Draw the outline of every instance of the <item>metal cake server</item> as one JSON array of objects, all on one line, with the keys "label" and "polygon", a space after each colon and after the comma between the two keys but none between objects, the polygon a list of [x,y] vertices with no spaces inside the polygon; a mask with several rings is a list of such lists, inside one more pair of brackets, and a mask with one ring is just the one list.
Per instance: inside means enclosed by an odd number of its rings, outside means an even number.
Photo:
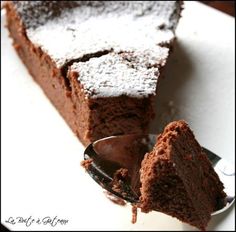
[{"label": "metal cake server", "polygon": [[[157,135],[150,134],[146,135],[141,135],[134,134],[130,135],[113,136],[98,140],[90,144],[84,151],[84,160],[93,159],[87,170],[90,176],[100,185],[108,191],[121,198],[129,202],[134,203],[138,202],[140,193],[139,192],[140,183],[139,180],[139,169],[140,169],[142,160],[145,154],[153,149],[154,144],[156,143]],[[207,149],[203,148],[223,184],[225,188],[224,190],[227,195],[226,200],[226,205],[221,207],[216,211],[211,214],[214,215],[221,213],[228,209],[235,201],[235,170],[228,162]],[[122,182],[120,188],[114,188],[114,174],[121,168],[127,169],[131,179]]]}]

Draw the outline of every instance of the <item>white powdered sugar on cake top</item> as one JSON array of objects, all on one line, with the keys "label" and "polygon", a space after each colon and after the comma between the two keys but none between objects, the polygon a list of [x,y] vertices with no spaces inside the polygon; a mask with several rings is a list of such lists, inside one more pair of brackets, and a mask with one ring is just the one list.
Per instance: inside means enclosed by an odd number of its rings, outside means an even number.
[{"label": "white powdered sugar on cake top", "polygon": [[136,69],[130,66],[128,62],[127,63],[117,54],[113,54],[111,53],[98,58],[91,58],[89,61],[85,62],[74,63],[70,68],[73,71],[77,71],[79,74],[78,80],[82,85],[87,97],[93,98],[104,97],[114,97],[118,96],[125,95],[132,97],[141,97],[150,95],[154,93],[156,89],[157,80],[159,73],[157,68],[152,68],[148,69],[141,66]]},{"label": "white powdered sugar on cake top", "polygon": [[[78,72],[78,80],[82,85],[86,95],[89,98],[93,98],[114,97],[124,95],[131,97],[141,98],[142,97],[147,97],[151,95],[155,95],[158,78],[160,74],[158,67],[163,66],[166,60],[166,56],[168,56],[168,48],[155,48],[156,55],[158,55],[159,59],[153,57],[152,51],[142,51],[143,56],[140,56],[140,52],[122,53],[119,54],[115,53],[110,53],[97,58],[92,58],[85,62],[79,62],[75,63],[69,68],[70,72]],[[162,49],[166,50],[164,53]]]},{"label": "white powdered sugar on cake top", "polygon": [[[14,2],[15,6],[25,25],[28,38],[50,56],[58,68],[61,68],[69,63],[79,61],[71,67],[79,70],[80,75],[79,80],[83,85],[85,91],[89,97],[118,96],[123,94],[136,97],[154,95],[156,91],[156,85],[159,74],[158,67],[164,66],[169,53],[169,46],[174,38],[174,31],[180,16],[181,6],[181,2],[177,1],[59,1],[36,1],[36,3],[28,1]],[[137,54],[131,58],[136,60],[128,63],[134,62],[139,63],[140,67],[132,68],[123,60],[119,54],[129,51]],[[100,57],[96,57],[97,53],[104,53],[105,50],[113,53]],[[81,62],[84,57],[94,57],[86,62]],[[145,65],[141,61],[145,61]]]},{"label": "white powdered sugar on cake top", "polygon": [[[164,32],[161,30],[157,30],[155,21],[149,16],[143,17],[137,19],[130,15],[119,17],[108,16],[106,17],[102,16],[92,17],[80,24],[75,22],[69,23],[65,26],[62,19],[54,20],[49,22],[45,25],[39,27],[33,30],[28,29],[28,37],[36,44],[40,45],[56,62],[59,67],[69,60],[80,58],[87,54],[91,54],[106,50],[110,50],[112,49],[116,51],[135,50],[149,47],[159,43],[166,43],[174,38],[173,31],[168,30]],[[72,18],[79,18],[74,16],[75,13],[79,15],[79,11],[75,10],[72,14]]]},{"label": "white powdered sugar on cake top", "polygon": [[[111,1],[94,1],[96,2],[88,1],[75,1],[73,7],[62,9],[63,5],[59,5],[57,10],[52,0],[51,4],[44,6],[45,2],[39,9],[39,3],[35,6],[36,3],[21,3],[18,8],[19,12],[24,15],[23,19],[27,22],[27,35],[32,42],[42,48],[42,50],[48,53],[56,63],[58,67],[63,66],[67,61],[80,58],[87,54],[95,53],[99,51],[113,49],[117,51],[131,49],[143,49],[143,47],[150,46],[157,44],[169,43],[174,37],[173,31],[179,18],[178,13],[180,6],[174,1],[117,1],[119,2]],[[49,16],[54,15],[59,11],[61,13],[54,17]]]}]

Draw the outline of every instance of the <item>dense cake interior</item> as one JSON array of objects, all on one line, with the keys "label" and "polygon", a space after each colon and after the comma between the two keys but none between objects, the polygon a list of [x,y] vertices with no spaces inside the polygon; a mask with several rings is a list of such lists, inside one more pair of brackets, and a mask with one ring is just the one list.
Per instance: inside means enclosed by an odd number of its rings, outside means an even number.
[{"label": "dense cake interior", "polygon": [[[140,133],[140,129],[144,132],[148,123],[153,116],[152,103],[152,93],[156,91],[157,77],[159,74],[158,67],[165,63],[165,59],[164,57],[159,60],[149,60],[149,55],[145,56],[145,52],[141,55],[137,52],[123,52],[118,54],[113,52],[102,56],[99,58],[92,58],[86,62],[79,62],[75,63],[69,68],[68,77],[72,85],[72,89],[76,89],[79,81],[81,88],[88,99],[90,111],[89,118],[90,123],[89,125],[88,136],[95,140],[109,135],[114,135],[123,134],[128,131],[131,133]],[[157,49],[156,49],[157,54],[163,52]],[[151,96],[146,97],[147,94]],[[160,55],[160,57],[166,54]]]},{"label": "dense cake interior", "polygon": [[84,145],[101,138],[112,135],[139,133],[146,133],[150,122],[154,115],[152,104],[153,98],[157,93],[158,80],[169,56],[173,41],[175,37],[175,29],[179,20],[182,7],[182,1],[10,1],[5,4],[7,12],[7,24],[16,50],[32,76],[37,81],[51,101]]},{"label": "dense cake interior", "polygon": [[148,212],[152,210],[156,210],[170,215],[176,217],[182,221],[197,227],[202,230],[205,229],[211,217],[211,213],[217,209],[218,205],[225,197],[224,188],[206,155],[196,140],[192,132],[185,121],[177,121],[169,124],[158,138],[155,146],[151,152],[146,154],[142,162],[141,173],[141,208],[143,212]]}]

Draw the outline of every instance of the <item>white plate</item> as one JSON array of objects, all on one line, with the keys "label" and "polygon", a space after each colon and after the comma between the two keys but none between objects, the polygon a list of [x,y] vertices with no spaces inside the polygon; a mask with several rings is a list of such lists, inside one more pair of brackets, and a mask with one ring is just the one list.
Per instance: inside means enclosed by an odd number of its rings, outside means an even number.
[{"label": "white plate", "polygon": [[[148,214],[138,213],[138,223],[132,225],[131,220],[131,209],[130,205],[123,207],[114,204],[106,198],[101,187],[90,178],[80,166],[80,162],[83,158],[83,147],[31,77],[13,49],[7,31],[3,26],[5,18],[3,15],[1,29],[2,35],[1,39],[2,83],[2,202],[2,223],[12,230],[131,230],[195,230],[195,229],[175,219],[160,213],[154,212]],[[159,97],[156,103],[157,121],[165,121],[182,118],[188,121],[200,144],[233,163],[235,158],[234,153],[234,142],[235,130],[234,114],[235,72],[234,65],[235,47],[234,27],[235,19],[229,16],[196,2],[186,2],[185,9],[177,31],[178,43],[168,65],[165,78],[160,82]],[[209,225],[208,230],[233,230],[235,226],[235,210],[234,206],[223,214],[213,217]],[[49,216],[69,220],[67,224],[54,226],[34,223],[27,227],[24,223],[11,224],[4,222],[10,218],[21,217],[26,218],[30,217],[36,220]],[[153,123],[152,130],[160,128],[160,123]],[[172,101],[174,105],[169,108],[166,103]],[[166,112],[171,109],[175,110],[174,114]]]}]

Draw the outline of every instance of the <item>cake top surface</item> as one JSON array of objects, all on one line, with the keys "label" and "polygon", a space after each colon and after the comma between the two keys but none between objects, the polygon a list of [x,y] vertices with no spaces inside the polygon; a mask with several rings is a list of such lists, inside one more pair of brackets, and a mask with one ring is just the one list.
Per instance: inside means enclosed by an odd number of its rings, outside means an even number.
[{"label": "cake top surface", "polygon": [[[84,57],[106,51],[111,51],[117,53],[129,51],[139,52],[142,57],[141,51],[149,50],[152,56],[156,50],[163,50],[155,55],[157,61],[167,59],[169,52],[168,46],[174,38],[174,31],[179,19],[181,10],[181,1],[13,1],[15,8],[21,17],[26,29],[26,33],[28,37],[34,44],[38,46],[52,58],[58,68],[66,66],[74,61],[81,61]],[[152,94],[155,94],[156,85],[152,90]],[[166,62],[159,62],[160,66]],[[146,96],[150,94],[149,89]],[[147,78],[145,74],[142,78]],[[143,90],[141,96],[144,96]],[[146,69],[146,73],[150,72]],[[136,95],[140,96],[138,92]]]},{"label": "cake top surface", "polygon": [[156,47],[155,50],[135,51],[137,52],[126,52],[118,54],[116,53],[109,53],[98,58],[92,58],[85,62],[76,62],[70,67],[70,71],[78,73],[78,80],[82,85],[87,96],[91,98],[106,97],[114,97],[124,95],[131,97],[141,97],[151,95],[156,91],[157,80],[159,75],[158,66],[164,65],[168,52],[167,48]]},{"label": "cake top surface", "polygon": [[14,1],[16,9],[21,16],[26,28],[27,35],[31,41],[39,46],[51,56],[56,62],[58,66],[62,66],[66,62],[72,59],[77,59],[87,54],[95,53],[99,51],[112,49],[117,50],[123,50],[135,48],[142,48],[148,46],[153,46],[159,43],[168,43],[174,36],[173,31],[178,21],[181,4],[174,1],[59,1]]}]

